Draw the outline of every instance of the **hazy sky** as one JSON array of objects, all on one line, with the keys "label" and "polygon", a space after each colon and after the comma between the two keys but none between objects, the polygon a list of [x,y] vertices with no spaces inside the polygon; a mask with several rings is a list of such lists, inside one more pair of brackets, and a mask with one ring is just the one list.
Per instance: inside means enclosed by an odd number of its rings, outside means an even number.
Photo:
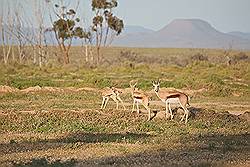
[{"label": "hazy sky", "polygon": [[[119,6],[116,10],[116,14],[123,19],[126,25],[138,25],[155,30],[158,30],[175,19],[180,18],[197,18],[205,20],[209,22],[213,26],[220,31],[225,32],[235,31],[250,32],[250,0],[118,0]],[[6,9],[6,2],[17,4],[19,3],[23,5],[26,10],[28,14],[30,9],[34,9],[30,2],[42,2],[45,0],[0,0],[0,7],[1,15],[2,10]],[[81,6],[79,13],[85,16],[85,21],[90,22],[91,9],[90,5],[92,0],[80,0]],[[71,3],[73,6],[75,0],[65,0]],[[53,2],[57,4],[58,0],[51,0]]]},{"label": "hazy sky", "polygon": [[123,17],[127,24],[131,25],[141,25],[152,29],[157,30],[161,28],[174,19],[179,18],[197,18],[202,19],[207,21],[219,30],[225,32],[233,31],[237,30],[245,32],[250,32],[250,0],[120,0],[119,2],[120,6],[117,13]]}]

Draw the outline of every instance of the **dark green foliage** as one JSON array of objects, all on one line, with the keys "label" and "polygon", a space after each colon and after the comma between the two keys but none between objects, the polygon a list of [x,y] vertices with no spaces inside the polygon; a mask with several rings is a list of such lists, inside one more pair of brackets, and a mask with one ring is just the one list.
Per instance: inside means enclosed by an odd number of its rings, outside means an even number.
[{"label": "dark green foliage", "polygon": [[119,35],[122,31],[124,27],[124,25],[123,20],[119,18],[113,14],[113,9],[117,7],[118,5],[117,0],[92,0],[92,9],[94,13],[94,16],[92,20],[92,25],[91,27],[93,32],[95,32],[95,36],[96,40],[95,39],[97,55],[96,62],[94,63],[99,64],[101,60],[102,62],[103,60],[103,56],[101,52],[101,46],[106,46],[112,43],[113,39],[112,35],[109,35],[110,30],[116,33],[116,35]]},{"label": "dark green foliage", "polygon": [[67,15],[69,16],[75,14],[75,11],[72,9],[71,8],[68,12],[58,19],[59,20],[54,21],[53,26],[54,31],[56,32],[59,39],[66,40],[74,37],[85,38],[90,38],[88,34],[90,33],[88,32],[84,32],[83,28],[76,26],[76,23],[80,21],[80,19],[78,18],[75,19],[67,17]]},{"label": "dark green foliage", "polygon": [[121,30],[125,27],[124,26],[123,20],[122,20],[115,16],[109,15],[107,20],[108,22],[108,26],[117,33],[115,34],[118,35],[123,31]]},{"label": "dark green foliage", "polygon": [[13,78],[8,82],[10,82],[10,86],[20,89],[24,89],[30,87],[38,86],[42,87],[47,86],[51,86],[53,87],[58,86],[58,84],[57,86],[55,82],[54,84],[51,80],[47,79],[37,78],[32,78],[28,79],[28,80],[24,78],[25,79],[19,78]]},{"label": "dark green foliage", "polygon": [[[57,16],[57,20],[53,22],[53,30],[55,34],[60,50],[61,54],[61,57],[63,57],[64,64],[69,64],[69,51],[71,47],[73,37],[74,38],[84,38],[90,40],[91,35],[90,34],[89,32],[85,32],[82,27],[77,26],[77,23],[81,21],[80,20],[79,18],[75,18],[76,13],[74,9],[72,9],[66,10],[68,9],[64,6],[60,6],[56,4],[55,7],[56,7],[55,14]],[[60,62],[62,58],[59,58],[58,61]],[[68,43],[65,42],[67,41]]]},{"label": "dark green foliage", "polygon": [[[119,35],[124,27],[123,20],[122,20],[117,17],[112,13],[112,9],[118,6],[118,4],[116,0],[109,1],[107,0],[92,0],[92,10],[96,12],[96,14],[93,18],[93,23],[92,30],[96,32],[99,31],[103,31],[102,28],[104,23],[104,18],[107,27],[105,28],[109,28],[116,32],[116,35]],[[99,29],[100,27],[101,29]]]},{"label": "dark green foliage", "polygon": [[92,0],[92,10],[99,9],[111,9],[118,6],[117,0],[113,0],[109,1],[105,0]]}]

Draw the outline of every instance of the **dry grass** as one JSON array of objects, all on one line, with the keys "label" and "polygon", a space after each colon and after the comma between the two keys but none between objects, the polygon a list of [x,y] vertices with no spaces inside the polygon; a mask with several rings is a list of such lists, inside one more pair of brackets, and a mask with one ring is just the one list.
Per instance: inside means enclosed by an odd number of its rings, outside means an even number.
[{"label": "dry grass", "polygon": [[[0,72],[0,85],[5,85],[0,87],[0,165],[5,166],[202,166],[247,166],[249,162],[250,134],[249,136],[250,77],[248,57],[242,56],[235,58],[236,62],[230,66],[225,65],[223,50],[165,49],[123,48],[112,48],[104,51],[106,60],[102,67],[92,68],[84,63],[84,58],[77,47],[73,47],[71,51],[72,64],[68,66],[57,66],[52,55],[47,66],[41,69],[28,63],[24,65],[17,64],[1,65]],[[162,79],[161,86],[166,87],[173,87],[181,89],[191,96],[191,106],[189,110],[193,112],[187,125],[179,122],[180,111],[175,109],[175,118],[171,121],[158,115],[164,111],[164,106],[151,91],[152,87],[151,81],[158,78]],[[131,112],[132,99],[128,89],[130,80],[138,80],[138,86],[152,96],[153,101],[150,105],[153,111],[152,120],[147,122],[144,109],[139,115]],[[99,110],[102,98],[99,90],[107,86],[116,86],[126,90],[121,96],[125,103],[127,110],[114,110],[116,104],[110,100],[106,111]],[[228,113],[239,113],[246,112],[238,116]],[[241,53],[233,51],[231,57]]]},{"label": "dry grass", "polygon": [[[197,114],[190,118],[188,125],[179,122],[178,113],[173,121],[167,120],[165,118],[155,117],[149,122],[146,121],[147,116],[143,112],[139,115],[130,111],[132,107],[130,97],[126,95],[121,96],[128,105],[126,110],[113,110],[115,103],[111,101],[108,105],[106,111],[100,111],[101,96],[97,91],[80,91],[52,92],[48,91],[20,92],[5,93],[0,95],[1,112],[0,117],[1,132],[0,143],[0,163],[7,166],[35,166],[39,165],[54,166],[71,166],[76,165],[85,166],[108,165],[121,166],[129,166],[133,165],[144,166],[184,166],[191,164],[201,166],[222,165],[227,165],[240,163],[246,166],[250,140],[248,121],[246,117],[230,115],[227,111],[234,109],[242,110],[242,108],[248,109],[249,102],[242,99],[231,104],[228,100],[223,98],[219,104],[214,104],[215,99],[204,97],[197,97],[193,99],[194,102],[189,110]],[[156,111],[163,110],[165,107],[153,102],[151,107]],[[229,99],[233,101],[234,97]]]}]

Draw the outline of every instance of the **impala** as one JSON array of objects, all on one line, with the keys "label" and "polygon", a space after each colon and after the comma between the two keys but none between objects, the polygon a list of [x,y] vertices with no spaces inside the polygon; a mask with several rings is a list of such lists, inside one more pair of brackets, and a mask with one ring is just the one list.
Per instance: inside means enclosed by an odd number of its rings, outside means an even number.
[{"label": "impala", "polygon": [[185,122],[186,124],[188,119],[189,113],[189,112],[186,107],[187,103],[189,106],[189,98],[185,93],[178,91],[174,89],[168,90],[160,90],[160,83],[159,81],[155,82],[154,81],[152,82],[154,89],[154,91],[158,97],[162,102],[166,104],[166,114],[168,113],[168,109],[169,110],[171,118],[172,119],[173,119],[173,115],[170,104],[179,104],[184,111],[184,115],[182,117],[181,121],[183,121],[185,116]]},{"label": "impala", "polygon": [[136,102],[137,110],[138,115],[139,113],[139,103],[141,103],[145,108],[148,112],[148,121],[150,120],[151,116],[150,108],[149,107],[149,103],[150,99],[149,96],[148,96],[143,92],[138,90],[138,88],[136,88],[137,82],[134,84],[133,85],[131,80],[130,84],[132,97],[133,99],[133,105],[132,112],[134,111],[134,107]]},{"label": "impala", "polygon": [[108,102],[110,98],[114,100],[116,103],[116,109],[118,109],[119,103],[120,102],[121,102],[124,109],[126,109],[124,105],[122,99],[121,101],[120,95],[122,92],[122,91],[114,87],[109,87],[111,88],[106,88],[106,89],[102,91],[102,98],[103,98],[102,102],[101,109],[105,109]]}]

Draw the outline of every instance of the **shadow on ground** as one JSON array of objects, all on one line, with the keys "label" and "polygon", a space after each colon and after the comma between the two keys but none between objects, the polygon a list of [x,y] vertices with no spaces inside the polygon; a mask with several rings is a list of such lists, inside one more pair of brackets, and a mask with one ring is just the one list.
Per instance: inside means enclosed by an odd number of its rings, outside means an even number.
[{"label": "shadow on ground", "polygon": [[[158,167],[162,166],[167,167],[187,167],[191,166],[200,167],[212,167],[210,166],[219,167],[232,167],[234,166],[247,167],[249,163],[250,147],[250,134],[240,134],[238,135],[229,135],[225,136],[221,135],[201,136],[192,139],[188,142],[184,143],[181,148],[174,149],[170,149],[163,146],[157,150],[150,150],[134,154],[130,154],[121,156],[113,156],[95,159],[80,160],[72,159],[64,161],[58,160],[54,161],[48,160],[44,158],[38,159],[33,159],[29,162],[12,164],[17,167],[28,166],[28,167],[43,166],[54,167],[61,166],[100,166],[104,167],[109,166],[121,166],[128,167],[132,166],[151,167]],[[196,143],[192,145],[190,143],[196,141]]]},{"label": "shadow on ground", "polygon": [[79,162],[79,166],[154,166],[175,167],[179,166],[184,167],[188,166],[207,167],[214,166],[218,167],[239,165],[243,167],[249,165],[250,145],[250,134],[241,134],[239,135],[221,136],[223,135],[205,136],[199,137],[192,139],[193,142],[197,141],[196,145],[188,146],[190,142],[182,148],[173,150],[164,147],[158,150],[154,151],[147,151],[136,154],[121,156],[115,156],[97,159],[88,160]]},{"label": "shadow on ground", "polygon": [[112,142],[119,143],[124,141],[129,142],[134,142],[148,137],[151,136],[147,134],[125,133],[89,133],[80,132],[76,133],[70,133],[65,136],[59,137],[55,139],[42,140],[34,141],[28,141],[18,142],[12,141],[8,143],[4,144],[0,144],[0,155],[23,152],[33,151],[44,150],[53,149],[65,146],[65,145],[70,143],[74,144],[75,143],[80,142],[84,144],[91,143],[97,143],[101,142],[106,143],[110,143]]}]

